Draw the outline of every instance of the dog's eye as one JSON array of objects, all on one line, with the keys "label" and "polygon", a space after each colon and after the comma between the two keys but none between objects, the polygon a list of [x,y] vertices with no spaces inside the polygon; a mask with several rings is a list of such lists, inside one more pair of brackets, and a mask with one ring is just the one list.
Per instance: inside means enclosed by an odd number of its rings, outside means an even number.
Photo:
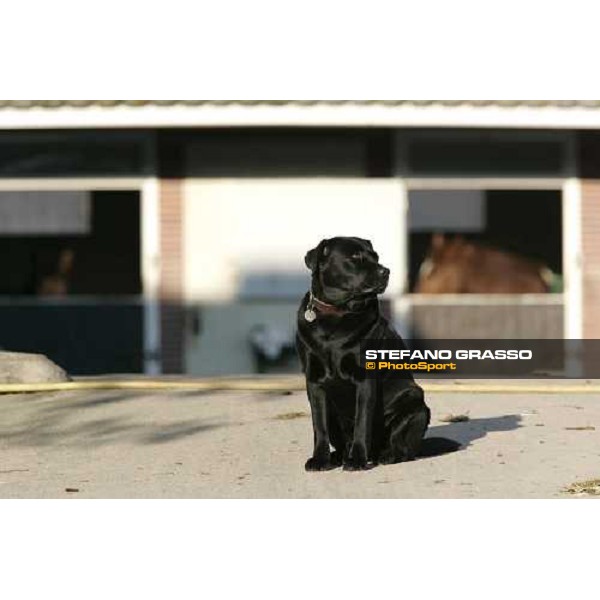
[{"label": "dog's eye", "polygon": [[362,260],[363,256],[361,253],[356,253],[351,256],[351,258],[354,260]]}]

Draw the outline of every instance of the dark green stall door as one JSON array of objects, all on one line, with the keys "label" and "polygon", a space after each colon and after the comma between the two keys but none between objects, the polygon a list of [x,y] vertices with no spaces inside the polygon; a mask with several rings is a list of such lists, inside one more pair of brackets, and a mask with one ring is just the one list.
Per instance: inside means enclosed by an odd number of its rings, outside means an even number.
[{"label": "dark green stall door", "polygon": [[138,373],[143,371],[143,308],[138,304],[120,304],[116,305],[88,305],[4,306],[0,307],[0,346],[3,350],[42,353],[46,355],[73,375],[88,375],[106,373]]}]

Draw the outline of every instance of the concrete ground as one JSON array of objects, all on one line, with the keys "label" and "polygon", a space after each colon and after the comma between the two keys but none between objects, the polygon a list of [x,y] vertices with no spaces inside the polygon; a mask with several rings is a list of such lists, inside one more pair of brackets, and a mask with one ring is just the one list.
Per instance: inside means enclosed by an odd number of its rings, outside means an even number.
[{"label": "concrete ground", "polygon": [[[0,498],[564,498],[564,487],[576,481],[600,477],[600,394],[575,395],[432,393],[427,398],[433,414],[429,435],[452,437],[462,442],[465,448],[453,454],[359,472],[306,473],[302,467],[310,453],[312,437],[309,413],[305,392],[282,393],[238,392],[202,393],[186,391],[161,392],[89,391],[0,396]],[[439,420],[445,414],[469,413],[470,421],[448,424]]]}]

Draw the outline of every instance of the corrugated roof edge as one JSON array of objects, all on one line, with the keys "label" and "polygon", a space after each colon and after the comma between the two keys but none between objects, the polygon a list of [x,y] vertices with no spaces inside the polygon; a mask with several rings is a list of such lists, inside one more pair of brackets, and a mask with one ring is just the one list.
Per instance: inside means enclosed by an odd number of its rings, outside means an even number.
[{"label": "corrugated roof edge", "polygon": [[197,107],[242,106],[246,107],[261,106],[269,107],[290,106],[381,106],[398,107],[402,106],[423,107],[474,107],[527,108],[582,108],[595,109],[600,108],[600,100],[0,100],[0,110],[13,109],[26,110],[30,109],[101,108],[120,108],[124,107],[133,108],[156,107]]}]

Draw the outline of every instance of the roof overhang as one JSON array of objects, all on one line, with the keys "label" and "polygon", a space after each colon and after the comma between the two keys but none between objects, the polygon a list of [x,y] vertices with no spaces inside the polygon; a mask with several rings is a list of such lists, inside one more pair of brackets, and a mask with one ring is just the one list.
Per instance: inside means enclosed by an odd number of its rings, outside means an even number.
[{"label": "roof overhang", "polygon": [[212,104],[208,103],[198,105],[88,106],[82,107],[64,106],[53,108],[34,107],[22,108],[5,107],[0,112],[0,130],[95,128],[248,127],[427,127],[488,128],[570,129],[600,129],[600,108],[592,106],[558,106],[450,105],[436,104],[422,105],[406,103],[402,104],[329,104],[324,103],[306,104]]}]

